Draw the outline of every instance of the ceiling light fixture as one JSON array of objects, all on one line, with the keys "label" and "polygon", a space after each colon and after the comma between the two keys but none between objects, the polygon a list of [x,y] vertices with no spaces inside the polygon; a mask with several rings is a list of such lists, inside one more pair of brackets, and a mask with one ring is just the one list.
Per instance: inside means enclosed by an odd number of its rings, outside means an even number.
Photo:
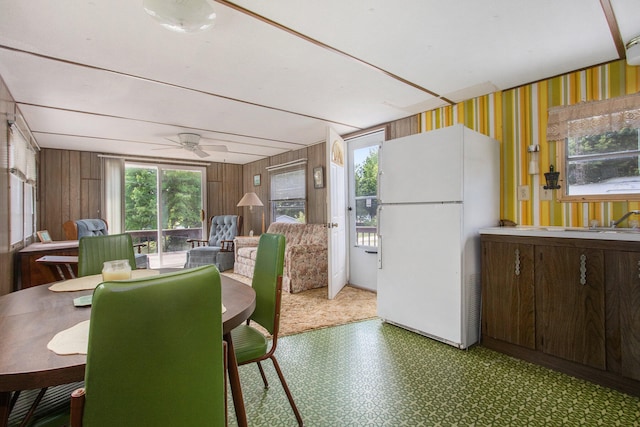
[{"label": "ceiling light fixture", "polygon": [[190,33],[202,31],[212,27],[216,16],[214,12],[213,4],[213,0],[143,0],[143,4],[144,10],[158,21],[164,27],[175,32],[186,33]]},{"label": "ceiling light fixture", "polygon": [[640,36],[636,36],[629,41],[626,45],[626,59],[628,64],[636,66],[640,64]]}]

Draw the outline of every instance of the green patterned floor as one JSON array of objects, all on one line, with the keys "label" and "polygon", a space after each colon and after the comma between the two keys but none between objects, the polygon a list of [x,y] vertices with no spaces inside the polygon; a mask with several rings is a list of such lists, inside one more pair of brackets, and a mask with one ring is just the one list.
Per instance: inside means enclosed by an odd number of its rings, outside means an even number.
[{"label": "green patterned floor", "polygon": [[[478,346],[463,351],[376,320],[370,320],[281,338],[276,354],[307,426],[567,426],[640,426],[640,399],[611,390],[506,356]],[[271,387],[265,392],[257,367],[250,365],[239,367],[250,426],[295,426],[296,422],[270,361],[264,364]],[[229,406],[229,425],[236,425],[231,400]]]}]

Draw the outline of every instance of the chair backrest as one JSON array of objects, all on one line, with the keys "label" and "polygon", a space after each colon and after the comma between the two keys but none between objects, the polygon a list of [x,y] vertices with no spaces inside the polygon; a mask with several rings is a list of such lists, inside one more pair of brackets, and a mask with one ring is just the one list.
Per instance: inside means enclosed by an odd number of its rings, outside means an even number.
[{"label": "chair backrest", "polygon": [[285,236],[280,234],[263,233],[260,237],[256,257],[255,267],[252,282],[252,286],[256,294],[256,307],[251,317],[252,320],[258,323],[268,331],[276,339],[279,326],[279,318],[281,286],[284,262],[285,240]]},{"label": "chair backrest", "polygon": [[225,425],[225,394],[221,302],[221,285],[218,270],[211,265],[199,268],[142,279],[118,282],[106,282],[99,285],[93,295],[85,379],[86,398],[84,403],[83,426],[103,426],[130,425],[134,426]]},{"label": "chair backrest", "polygon": [[95,236],[91,237],[86,236],[79,239],[78,260],[78,275],[79,277],[101,273],[105,261],[128,259],[132,269],[136,269],[135,255],[130,234],[116,234],[114,235]]},{"label": "chair backrest", "polygon": [[211,217],[210,231],[208,245],[213,246],[220,247],[223,240],[233,240],[238,233],[239,225],[239,217],[236,215],[219,215]]},{"label": "chair backrest", "polygon": [[82,237],[88,236],[108,235],[108,226],[105,220],[101,219],[79,219],[81,220],[67,221],[63,224],[63,230],[67,240],[77,240]]}]

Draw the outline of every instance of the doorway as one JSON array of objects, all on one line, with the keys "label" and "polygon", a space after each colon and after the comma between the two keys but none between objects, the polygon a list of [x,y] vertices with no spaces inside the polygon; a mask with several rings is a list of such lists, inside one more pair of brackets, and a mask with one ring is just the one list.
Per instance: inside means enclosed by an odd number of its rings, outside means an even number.
[{"label": "doorway", "polygon": [[382,129],[367,134],[348,139],[348,178],[349,248],[349,284],[373,291],[377,291],[377,258],[378,246],[377,223],[377,212],[378,202],[377,195],[378,173],[378,150],[384,139],[386,132]]},{"label": "doorway", "polygon": [[158,268],[183,267],[186,260],[186,253],[191,247],[187,239],[205,239],[206,227],[203,206],[206,206],[204,180],[206,176],[205,167],[187,166],[158,165],[125,162],[125,231],[131,235],[135,243],[147,243],[146,250],[148,251],[150,268]]}]

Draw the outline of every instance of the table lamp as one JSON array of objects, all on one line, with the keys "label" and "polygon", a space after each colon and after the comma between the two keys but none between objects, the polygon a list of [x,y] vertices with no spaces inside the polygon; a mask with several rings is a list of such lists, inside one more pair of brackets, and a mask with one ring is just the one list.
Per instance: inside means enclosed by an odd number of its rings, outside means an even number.
[{"label": "table lamp", "polygon": [[[244,194],[244,195],[237,205],[239,207],[243,207],[248,206],[251,214],[253,213],[253,206],[264,206],[260,199],[258,197],[255,192],[249,192]],[[264,212],[263,210],[262,217],[262,233],[266,232],[265,231],[265,227]],[[251,229],[249,233],[250,236],[253,236],[253,230]]]}]

